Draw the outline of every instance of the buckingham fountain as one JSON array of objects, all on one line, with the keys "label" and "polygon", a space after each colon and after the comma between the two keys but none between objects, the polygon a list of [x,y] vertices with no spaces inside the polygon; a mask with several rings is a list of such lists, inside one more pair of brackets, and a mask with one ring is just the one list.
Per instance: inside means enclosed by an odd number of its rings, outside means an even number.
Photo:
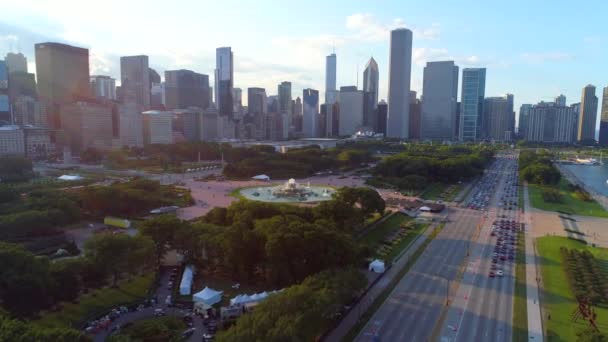
[{"label": "buckingham fountain", "polygon": [[292,178],[283,184],[270,186],[251,187],[245,188],[240,190],[240,195],[248,199],[267,202],[313,202],[323,201],[331,199],[334,192],[333,188],[325,186],[320,186],[310,185],[310,181],[305,185],[298,183]]}]

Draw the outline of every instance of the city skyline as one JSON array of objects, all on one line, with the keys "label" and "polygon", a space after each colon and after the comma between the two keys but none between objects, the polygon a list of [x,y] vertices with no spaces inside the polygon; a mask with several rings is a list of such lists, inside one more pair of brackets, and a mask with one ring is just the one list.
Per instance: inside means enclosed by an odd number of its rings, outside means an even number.
[{"label": "city skyline", "polygon": [[[248,40],[242,33],[252,17],[242,14],[261,12],[249,4],[238,4],[241,10],[225,12],[243,20],[235,20],[219,34],[205,34],[203,42],[199,39],[189,41],[219,19],[214,17],[231,3],[214,5],[209,13],[196,12],[197,4],[182,3],[210,24],[166,25],[156,28],[146,28],[146,35],[136,27],[147,20],[166,19],[166,14],[153,8],[139,8],[143,18],[132,18],[134,28],[113,27],[103,20],[107,14],[88,14],[80,6],[69,6],[68,2],[50,5],[25,1],[17,4],[9,4],[3,9],[6,14],[0,22],[0,54],[18,50],[26,54],[32,71],[33,42],[56,41],[91,48],[91,74],[103,74],[119,79],[119,56],[145,54],[150,56],[150,66],[160,71],[184,68],[213,77],[215,47],[231,46],[235,55],[235,88],[262,87],[273,90],[280,81],[292,81],[294,93],[300,93],[303,88],[318,89],[324,99],[324,58],[335,50],[339,60],[337,68],[337,86],[355,84],[362,65],[372,56],[378,61],[380,72],[380,99],[387,99],[388,83],[388,32],[394,27],[407,27],[413,31],[412,88],[420,94],[422,89],[422,69],[427,61],[452,60],[461,67],[484,67],[488,69],[486,95],[497,96],[513,92],[516,96],[515,109],[523,103],[536,103],[544,98],[564,93],[571,103],[579,101],[580,89],[589,82],[601,90],[607,83],[599,76],[606,73],[600,57],[606,49],[602,43],[606,38],[593,31],[591,24],[572,18],[568,29],[556,29],[554,37],[541,36],[533,28],[554,24],[541,17],[531,20],[531,13],[519,13],[516,3],[505,10],[504,19],[493,14],[484,6],[460,6],[474,9],[465,13],[454,5],[447,3],[437,7],[438,2],[415,7],[394,2],[381,6],[362,4],[347,7],[331,4],[323,17],[334,18],[301,33],[285,24],[286,18],[274,18],[259,28],[260,39]],[[558,3],[543,7],[541,3],[529,5],[562,17],[569,15],[567,6]],[[483,37],[504,35],[500,45],[486,43]],[[453,19],[458,12],[465,16],[467,24],[460,24]],[[305,9],[299,17],[303,20],[313,13]],[[506,25],[515,19],[523,25]],[[596,14],[605,4],[598,2]],[[179,12],[185,19],[191,14]],[[80,25],[83,18],[87,20],[87,25]],[[558,38],[561,44],[550,44]],[[552,46],[564,46],[558,50]],[[165,9],[169,15],[172,9]]]}]

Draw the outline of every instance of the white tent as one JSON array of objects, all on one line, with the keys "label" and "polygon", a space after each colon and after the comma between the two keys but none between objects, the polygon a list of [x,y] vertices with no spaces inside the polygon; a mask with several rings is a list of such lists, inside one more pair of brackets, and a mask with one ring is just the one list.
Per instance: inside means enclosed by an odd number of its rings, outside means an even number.
[{"label": "white tent", "polygon": [[59,180],[70,181],[82,180],[83,178],[83,177],[76,175],[63,175],[58,177]]},{"label": "white tent", "polygon": [[203,290],[193,295],[193,301],[196,302],[202,302],[208,305],[213,305],[221,301],[221,300],[223,293],[222,291],[218,291],[205,287]]},{"label": "white tent", "polygon": [[268,292],[265,291],[263,292],[250,295],[242,294],[244,295],[238,295],[231,299],[230,302],[231,305],[243,305],[249,303],[250,303],[260,302],[268,298],[268,296],[272,295],[281,291],[282,290],[276,291],[277,290]]},{"label": "white tent", "polygon": [[187,265],[185,268],[181,279],[179,291],[180,291],[180,295],[190,295],[191,293],[192,287],[192,283],[194,272],[194,267],[191,265]]},{"label": "white tent", "polygon": [[264,174],[260,174],[262,175],[257,175],[253,177],[252,178],[252,179],[257,180],[266,181],[270,181],[270,177]]},{"label": "white tent", "polygon": [[423,206],[418,209],[421,211],[426,212],[430,212],[431,210],[431,208],[427,206]]},{"label": "white tent", "polygon": [[377,273],[384,273],[385,271],[385,266],[384,262],[378,259],[376,259],[369,264],[369,271],[371,271]]}]

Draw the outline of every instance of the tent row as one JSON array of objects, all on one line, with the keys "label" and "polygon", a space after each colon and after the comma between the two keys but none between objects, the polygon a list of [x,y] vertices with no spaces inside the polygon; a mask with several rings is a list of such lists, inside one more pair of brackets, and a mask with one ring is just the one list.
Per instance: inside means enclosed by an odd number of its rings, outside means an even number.
[{"label": "tent row", "polygon": [[243,305],[249,303],[259,302],[264,300],[269,296],[276,293],[277,293],[283,290],[277,290],[268,292],[265,291],[260,293],[256,293],[251,295],[242,294],[244,295],[238,295],[231,299],[230,302],[231,305]]}]

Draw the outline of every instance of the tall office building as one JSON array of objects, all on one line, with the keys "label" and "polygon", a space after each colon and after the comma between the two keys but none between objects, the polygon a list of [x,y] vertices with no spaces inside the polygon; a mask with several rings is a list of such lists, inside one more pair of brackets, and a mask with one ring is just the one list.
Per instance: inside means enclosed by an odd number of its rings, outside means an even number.
[{"label": "tall office building", "polygon": [[308,88],[303,90],[303,136],[307,138],[313,138],[317,137],[317,132],[319,109],[319,91],[312,89]]},{"label": "tall office building", "polygon": [[532,104],[522,104],[520,107],[518,125],[518,135],[522,138],[526,136],[527,124],[529,116],[529,112],[532,107]]},{"label": "tall office building", "polygon": [[153,110],[151,111],[145,111],[141,113],[142,117],[143,135],[143,141],[145,145],[154,144],[173,144],[172,117],[171,112],[163,111],[157,111]]},{"label": "tall office building", "polygon": [[19,96],[11,103],[11,107],[13,114],[13,123],[21,126],[28,125],[40,127],[44,127],[48,126],[46,111],[43,103],[29,96]]},{"label": "tall office building", "polygon": [[149,79],[151,86],[156,85],[154,84],[159,84],[161,83],[161,79],[160,75],[155,69],[151,68],[149,68]]},{"label": "tall office building", "polygon": [[[356,86],[344,86],[340,88],[339,101],[339,127],[338,131],[340,136],[349,136],[354,134],[364,126],[364,91],[358,90]],[[330,110],[325,112],[331,112],[331,107]]]},{"label": "tall office building", "polygon": [[559,106],[566,106],[566,99],[565,95],[561,94],[555,98],[554,102]]},{"label": "tall office building", "polygon": [[421,125],[422,107],[422,103],[417,97],[416,91],[410,91],[410,107],[409,130],[409,139],[419,140],[421,137]]},{"label": "tall office building", "polygon": [[5,60],[8,71],[8,73],[21,72],[28,73],[27,61],[26,57],[21,53],[14,53],[10,52],[5,56]]},{"label": "tall office building", "polygon": [[120,58],[121,72],[121,89],[122,101],[125,103],[135,103],[143,106],[145,110],[150,109],[150,93],[151,87],[149,65],[149,60],[147,55],[138,55],[136,56],[124,56]]},{"label": "tall office building", "polygon": [[484,132],[483,137],[497,141],[511,141],[513,137],[512,122],[514,119],[514,114],[512,108],[512,95],[508,95],[503,97],[489,97],[485,99],[483,108],[484,110],[483,120]]},{"label": "tall office building", "polygon": [[295,131],[298,132],[302,133],[302,127],[303,123],[302,118],[302,113],[303,111],[301,98],[297,97],[296,99],[292,101],[293,106],[293,112]]},{"label": "tall office building", "polygon": [[172,117],[172,126],[174,142],[184,141],[193,142],[201,140],[201,132],[203,112],[202,108],[193,107],[185,109],[176,109],[171,111]]},{"label": "tall office building", "polygon": [[409,136],[409,97],[411,73],[412,43],[412,31],[404,28],[391,30],[390,43],[389,76],[388,103],[387,126],[386,132],[388,137],[394,138],[407,139]]},{"label": "tall office building", "polygon": [[571,109],[572,107],[573,114],[575,118],[575,126],[573,132],[573,136],[572,141],[574,142],[578,141],[578,130],[579,120],[581,109],[581,104],[580,102],[569,105]]},{"label": "tall office building", "polygon": [[0,60],[0,125],[12,123],[10,104],[9,97],[9,79],[8,70],[5,61]]},{"label": "tall office building", "polygon": [[482,124],[483,104],[485,96],[485,88],[486,68],[464,68],[462,75],[461,100],[461,105],[459,131],[459,141],[474,141],[480,139]]},{"label": "tall office building", "polygon": [[364,108],[364,125],[375,131],[378,131],[377,123],[376,110],[378,102],[379,82],[379,69],[377,63],[372,56],[367,63],[363,75]]},{"label": "tall office building", "polygon": [[388,104],[383,100],[382,100],[378,103],[377,110],[377,118],[378,122],[377,124],[378,130],[376,133],[382,134],[386,135],[387,121],[388,108]]},{"label": "tall office building", "polygon": [[90,77],[91,91],[93,96],[99,99],[116,100],[116,92],[115,79],[109,76],[99,75],[92,75]]},{"label": "tall office building", "polygon": [[91,101],[80,101],[62,106],[61,112],[62,134],[60,140],[61,147],[68,147],[73,154],[78,154],[90,147],[100,150],[110,150],[112,147],[113,129],[112,116],[112,106],[102,103]]},{"label": "tall office building", "polygon": [[448,141],[455,140],[456,134],[456,118],[459,68],[454,63],[454,61],[440,61],[438,62],[428,62],[424,69],[423,76],[423,86],[422,103],[421,126],[420,139],[433,140]]},{"label": "tall office building", "polygon": [[242,109],[242,89],[240,88],[233,88],[232,90],[233,106],[233,114],[238,118],[240,118],[241,113]]},{"label": "tall office building", "polygon": [[233,104],[232,91],[234,83],[233,64],[233,54],[230,47],[221,47],[216,49],[215,89],[215,101],[218,111],[219,116],[224,116],[229,118],[233,118]]},{"label": "tall office building", "polygon": [[573,132],[576,127],[576,119],[572,107],[561,106],[554,102],[542,102],[529,109],[525,139],[531,142],[556,143],[570,143],[574,142],[573,137]]},{"label": "tall office building", "polygon": [[181,70],[169,70],[165,71],[165,81],[164,85],[165,97],[165,106],[168,110],[179,109],[185,109],[189,107],[198,107],[205,110],[209,105],[209,79],[208,75],[202,74],[189,70],[179,69]]},{"label": "tall office building", "polygon": [[604,87],[603,90],[602,105],[601,110],[599,138],[598,141],[600,145],[604,146],[608,145],[608,87]]},{"label": "tall office building", "polygon": [[334,104],[337,100],[336,76],[337,70],[337,58],[335,53],[326,56],[326,66],[325,89],[325,104]]},{"label": "tall office building", "polygon": [[119,129],[119,138],[121,146],[138,147],[143,147],[143,125],[142,106],[134,103],[128,103],[118,105]]},{"label": "tall office building", "polygon": [[61,123],[59,106],[72,102],[76,100],[90,97],[89,60],[89,53],[88,49],[57,43],[48,42],[35,44],[36,71],[37,85],[39,99],[45,103],[49,114],[50,126],[53,128],[61,128]]},{"label": "tall office building", "polygon": [[284,81],[278,85],[278,98],[279,112],[282,116],[283,130],[283,136],[287,137],[292,130],[291,128],[293,124],[293,119],[291,103],[292,99],[291,90],[291,82]]},{"label": "tall office building", "polygon": [[246,125],[249,125],[248,132],[249,138],[260,140],[265,139],[266,135],[267,113],[267,96],[264,88],[252,88],[248,88],[248,105],[247,109],[248,113],[246,119]]},{"label": "tall office building", "polygon": [[588,143],[595,140],[595,130],[597,119],[598,98],[595,94],[596,88],[592,85],[588,85],[583,88],[581,102],[581,109],[579,117],[578,132],[578,141]]}]

